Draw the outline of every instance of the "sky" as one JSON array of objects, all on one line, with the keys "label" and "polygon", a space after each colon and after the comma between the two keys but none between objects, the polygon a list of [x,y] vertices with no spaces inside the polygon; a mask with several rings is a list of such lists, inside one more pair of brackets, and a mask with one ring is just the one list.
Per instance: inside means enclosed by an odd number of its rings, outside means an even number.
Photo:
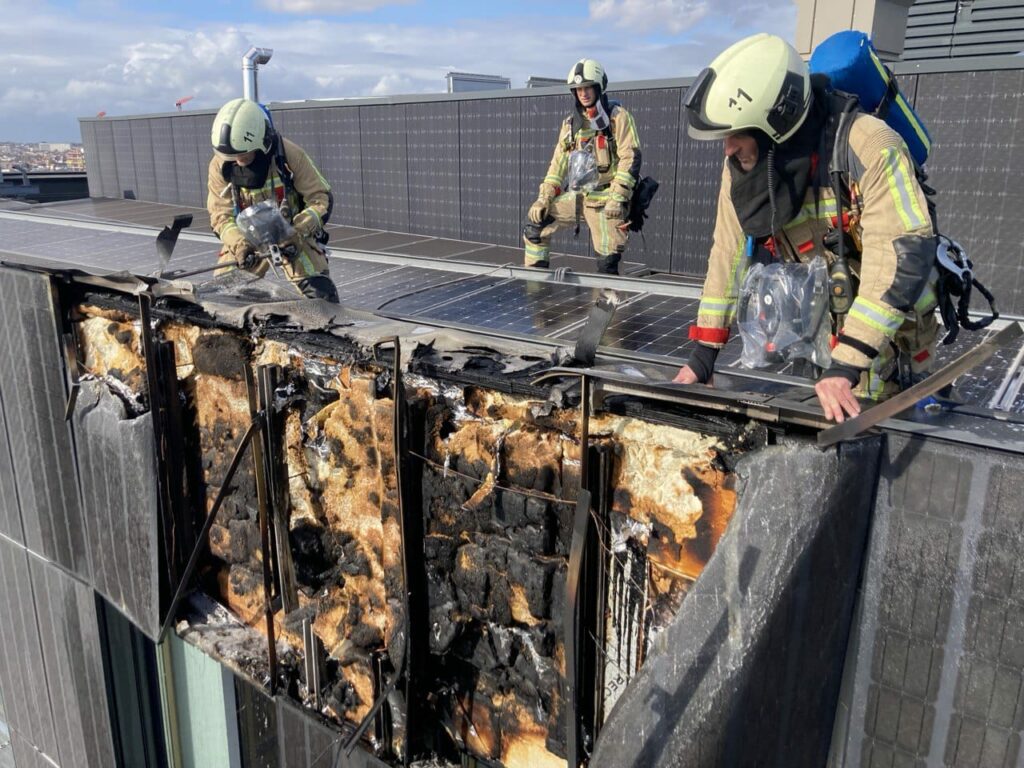
[{"label": "sky", "polygon": [[528,76],[564,77],[577,58],[596,58],[605,66],[610,82],[694,75],[729,43],[760,30],[794,39],[796,10],[792,0],[573,0],[506,2],[479,0],[250,0],[244,4],[225,0],[180,0],[169,2],[106,0],[0,0],[0,141],[80,141],[78,118],[104,112],[111,116],[173,111],[175,100],[191,95],[185,110],[212,109],[241,94],[241,56],[252,45],[274,49],[272,60],[260,70],[260,96],[263,102],[444,92],[447,71],[495,74],[511,78],[513,88],[523,87]]}]

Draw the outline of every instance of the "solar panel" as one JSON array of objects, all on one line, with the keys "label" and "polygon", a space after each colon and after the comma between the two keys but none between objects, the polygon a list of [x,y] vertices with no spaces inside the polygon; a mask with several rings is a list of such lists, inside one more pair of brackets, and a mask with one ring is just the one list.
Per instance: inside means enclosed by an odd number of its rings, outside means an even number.
[{"label": "solar panel", "polygon": [[469,284],[474,278],[447,271],[416,267],[404,267],[388,272],[386,279],[362,281],[355,285],[343,285],[336,277],[341,303],[347,306],[370,310],[380,309],[390,314],[415,315],[423,308],[461,296],[465,292],[473,290],[473,286]]},{"label": "solar panel", "polygon": [[507,280],[484,290],[460,297],[457,301],[450,301],[441,306],[420,311],[419,315],[437,322],[478,327],[522,335],[551,336],[564,329],[585,319],[590,308],[597,299],[598,290],[571,285],[527,280]]},{"label": "solar panel", "polygon": [[602,346],[616,350],[641,353],[676,358],[685,358],[692,343],[686,339],[686,329],[695,319],[699,300],[670,296],[649,294],[618,308],[602,340]]}]

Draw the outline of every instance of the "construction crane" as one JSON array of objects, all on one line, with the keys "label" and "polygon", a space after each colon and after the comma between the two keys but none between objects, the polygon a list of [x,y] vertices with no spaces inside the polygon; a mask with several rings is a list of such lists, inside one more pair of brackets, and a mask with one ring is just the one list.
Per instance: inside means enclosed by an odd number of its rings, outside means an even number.
[{"label": "construction crane", "polygon": [[183,105],[194,98],[194,95],[188,95],[190,96],[185,96],[176,100],[175,105],[180,112]]}]

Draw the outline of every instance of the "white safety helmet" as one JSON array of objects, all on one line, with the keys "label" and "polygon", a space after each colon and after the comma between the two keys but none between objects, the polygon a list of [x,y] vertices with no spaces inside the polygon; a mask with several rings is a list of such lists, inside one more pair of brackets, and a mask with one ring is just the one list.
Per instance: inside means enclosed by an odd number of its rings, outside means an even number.
[{"label": "white safety helmet", "polygon": [[254,101],[242,98],[237,98],[226,103],[218,112],[214,120],[211,132],[211,142],[217,153],[230,157],[253,151],[268,152],[272,144],[273,132],[268,118],[261,106]]},{"label": "white safety helmet", "polygon": [[688,133],[694,139],[718,139],[737,132],[758,129],[779,144],[798,131],[809,111],[811,94],[809,70],[794,48],[780,37],[760,33],[737,42],[716,57],[713,62],[698,75],[686,94],[684,105],[688,114]]},{"label": "white safety helmet", "polygon": [[598,97],[606,92],[608,81],[607,75],[601,64],[595,60],[584,58],[575,63],[568,73],[566,83],[571,91],[581,87],[590,85],[598,88]]}]

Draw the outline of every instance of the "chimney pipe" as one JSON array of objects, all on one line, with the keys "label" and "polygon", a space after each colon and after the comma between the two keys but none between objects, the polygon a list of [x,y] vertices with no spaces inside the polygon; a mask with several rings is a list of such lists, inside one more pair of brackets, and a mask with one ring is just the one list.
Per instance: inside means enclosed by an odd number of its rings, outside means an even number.
[{"label": "chimney pipe", "polygon": [[273,53],[273,49],[252,46],[242,57],[243,81],[243,96],[247,99],[258,102],[257,70],[259,65],[268,63]]}]

